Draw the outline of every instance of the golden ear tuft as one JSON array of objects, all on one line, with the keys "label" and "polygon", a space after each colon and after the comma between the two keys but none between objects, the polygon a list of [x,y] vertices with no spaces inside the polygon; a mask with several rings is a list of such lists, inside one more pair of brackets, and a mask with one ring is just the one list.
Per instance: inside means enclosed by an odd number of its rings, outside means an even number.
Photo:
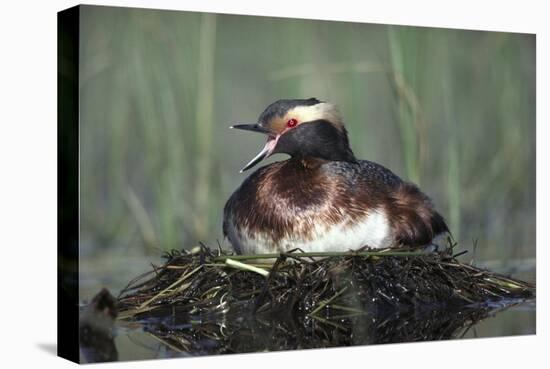
[{"label": "golden ear tuft", "polygon": [[339,111],[336,105],[328,102],[321,102],[317,104],[308,106],[299,106],[289,110],[286,116],[288,118],[295,118],[301,123],[309,122],[317,120],[327,120],[340,130],[343,129],[343,120]]}]

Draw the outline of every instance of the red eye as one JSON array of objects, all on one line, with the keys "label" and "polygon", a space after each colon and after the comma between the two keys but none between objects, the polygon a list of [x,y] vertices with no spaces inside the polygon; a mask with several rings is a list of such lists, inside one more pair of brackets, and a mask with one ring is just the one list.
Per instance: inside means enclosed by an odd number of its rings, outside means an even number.
[{"label": "red eye", "polygon": [[287,126],[290,128],[295,127],[297,125],[298,121],[296,119],[292,118],[287,121]]}]

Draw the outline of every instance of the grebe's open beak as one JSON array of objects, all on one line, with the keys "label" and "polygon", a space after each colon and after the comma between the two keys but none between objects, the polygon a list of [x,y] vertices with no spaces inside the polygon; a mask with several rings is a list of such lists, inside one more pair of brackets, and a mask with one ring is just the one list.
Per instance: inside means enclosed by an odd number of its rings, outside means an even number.
[{"label": "grebe's open beak", "polygon": [[229,127],[233,129],[238,129],[256,132],[265,134],[269,135],[267,141],[263,149],[247,164],[240,170],[240,174],[251,168],[272,154],[278,141],[279,135],[275,135],[269,130],[262,126],[258,124],[239,124]]}]

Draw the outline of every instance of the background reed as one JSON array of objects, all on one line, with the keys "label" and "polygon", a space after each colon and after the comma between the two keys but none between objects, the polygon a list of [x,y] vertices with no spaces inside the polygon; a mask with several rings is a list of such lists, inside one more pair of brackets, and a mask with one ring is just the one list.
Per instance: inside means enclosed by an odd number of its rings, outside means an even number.
[{"label": "background reed", "polygon": [[81,25],[81,221],[82,255],[100,262],[118,256],[159,255],[158,249],[191,248],[201,241],[213,245],[222,238],[221,223],[224,202],[245,177],[237,172],[263,145],[263,137],[228,131],[229,124],[254,121],[265,106],[278,98],[316,97],[338,103],[345,118],[356,156],[378,162],[422,186],[447,218],[460,246],[470,248],[477,239],[476,259],[510,263],[535,257],[535,39],[533,35],[256,17],[84,6]]}]

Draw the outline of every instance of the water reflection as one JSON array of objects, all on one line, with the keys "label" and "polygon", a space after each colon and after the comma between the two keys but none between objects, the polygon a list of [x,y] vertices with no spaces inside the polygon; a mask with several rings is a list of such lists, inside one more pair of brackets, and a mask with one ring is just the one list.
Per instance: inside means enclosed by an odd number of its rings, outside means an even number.
[{"label": "water reflection", "polygon": [[[138,321],[117,323],[115,343],[119,360],[128,360],[259,352],[391,343],[414,342],[509,335],[535,334],[535,300],[504,300],[500,302],[479,306],[472,306],[457,310],[436,310],[425,309],[421,311],[403,312],[387,311],[378,313],[374,316],[366,314],[344,319],[320,319],[307,317],[301,320],[282,315],[258,316],[254,317],[236,314],[206,318],[180,314],[176,311],[165,311]],[[86,362],[93,362],[94,358],[87,355]],[[83,347],[90,353],[90,347]]]}]

